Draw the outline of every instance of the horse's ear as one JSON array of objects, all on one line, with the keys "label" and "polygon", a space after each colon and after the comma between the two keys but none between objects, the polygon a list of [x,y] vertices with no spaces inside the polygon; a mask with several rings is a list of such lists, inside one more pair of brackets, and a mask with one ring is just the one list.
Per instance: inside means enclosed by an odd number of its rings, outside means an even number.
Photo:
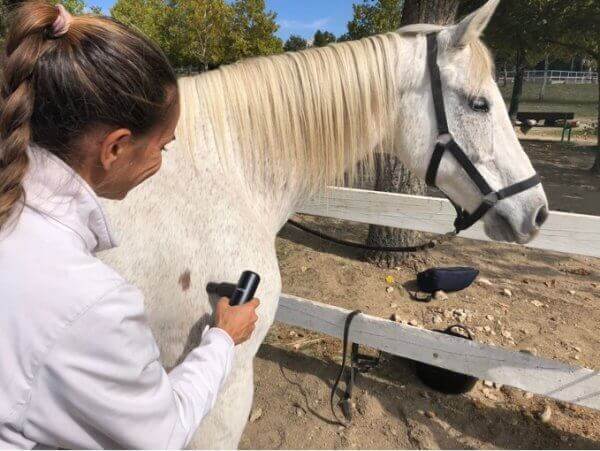
[{"label": "horse's ear", "polygon": [[488,0],[484,5],[464,18],[456,25],[452,27],[452,33],[451,42],[453,47],[464,47],[479,37],[489,22],[494,13],[498,5],[500,0]]}]

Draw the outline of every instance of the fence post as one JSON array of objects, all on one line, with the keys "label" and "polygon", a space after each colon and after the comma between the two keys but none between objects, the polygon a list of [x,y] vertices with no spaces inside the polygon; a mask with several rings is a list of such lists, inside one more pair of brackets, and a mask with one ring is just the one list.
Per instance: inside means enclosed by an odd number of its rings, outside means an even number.
[{"label": "fence post", "polygon": [[540,89],[539,96],[538,96],[540,101],[544,101],[544,94],[547,82],[548,68],[548,62],[549,56],[550,55],[546,54],[545,59],[544,72],[542,85]]}]

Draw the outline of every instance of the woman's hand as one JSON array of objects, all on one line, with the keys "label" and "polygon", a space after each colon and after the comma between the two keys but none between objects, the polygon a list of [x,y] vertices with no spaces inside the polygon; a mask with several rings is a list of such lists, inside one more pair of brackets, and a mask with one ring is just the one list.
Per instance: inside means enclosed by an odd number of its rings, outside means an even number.
[{"label": "woman's hand", "polygon": [[229,298],[223,297],[219,301],[216,307],[216,322],[215,326],[227,332],[233,340],[236,345],[240,344],[249,339],[255,327],[255,324],[258,318],[256,314],[256,309],[260,303],[259,299],[255,298],[245,304],[237,306],[229,306]]}]

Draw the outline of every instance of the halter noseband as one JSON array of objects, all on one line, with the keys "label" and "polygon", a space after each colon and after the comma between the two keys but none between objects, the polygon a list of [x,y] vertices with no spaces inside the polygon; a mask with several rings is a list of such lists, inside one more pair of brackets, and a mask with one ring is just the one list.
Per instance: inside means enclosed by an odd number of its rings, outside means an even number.
[{"label": "halter noseband", "polygon": [[436,187],[435,181],[441,160],[445,152],[449,151],[475,184],[483,196],[482,202],[476,210],[470,214],[462,208],[446,195],[455,208],[457,215],[454,225],[457,233],[470,227],[482,217],[501,200],[529,189],[541,183],[538,173],[529,178],[497,191],[492,190],[488,183],[466,154],[455,140],[449,130],[444,105],[440,73],[437,61],[437,33],[431,33],[426,35],[427,41],[427,60],[431,82],[431,86],[438,130],[438,141],[435,146],[426,175],[426,182],[429,186]]}]

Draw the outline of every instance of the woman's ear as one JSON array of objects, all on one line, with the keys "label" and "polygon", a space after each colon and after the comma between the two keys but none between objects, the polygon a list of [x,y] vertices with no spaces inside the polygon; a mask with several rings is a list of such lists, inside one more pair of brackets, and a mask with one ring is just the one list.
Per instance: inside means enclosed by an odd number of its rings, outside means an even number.
[{"label": "woman's ear", "polygon": [[128,129],[121,128],[113,131],[104,137],[101,143],[100,156],[100,161],[103,167],[107,171],[109,171],[115,162],[120,158],[122,158],[126,150],[131,144],[132,132]]}]

